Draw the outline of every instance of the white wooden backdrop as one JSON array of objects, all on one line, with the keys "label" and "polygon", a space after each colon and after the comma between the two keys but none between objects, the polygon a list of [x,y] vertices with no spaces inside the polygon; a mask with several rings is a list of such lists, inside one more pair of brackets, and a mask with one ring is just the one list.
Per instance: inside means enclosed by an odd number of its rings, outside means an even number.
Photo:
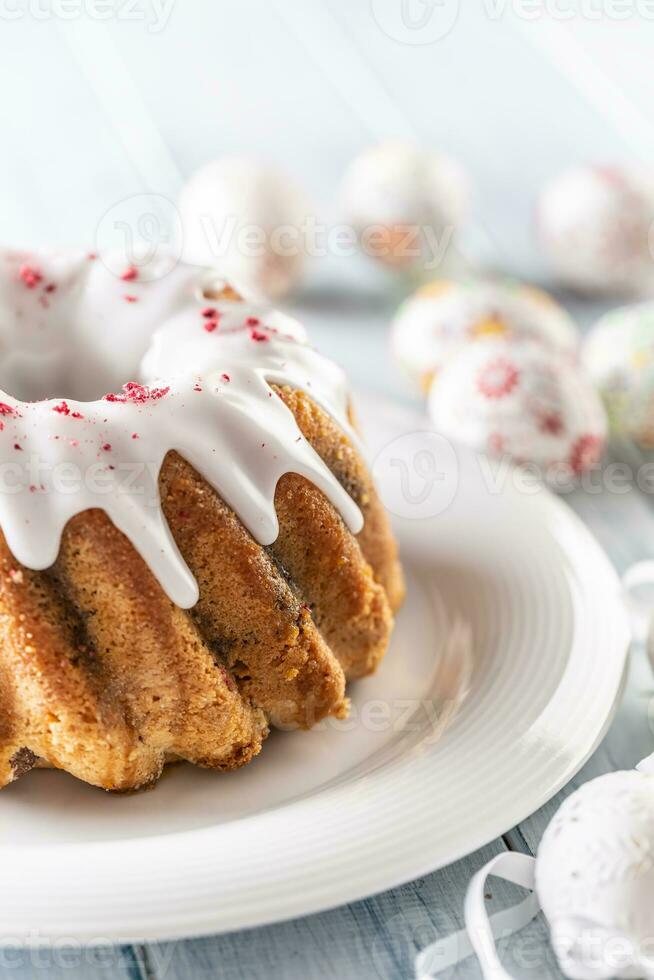
[{"label": "white wooden backdrop", "polygon": [[[156,25],[160,6],[151,0],[108,0],[109,19],[93,17],[93,0],[0,0],[0,239],[12,245],[91,244],[104,212],[131,195],[152,191],[174,200],[184,179],[203,162],[221,153],[249,153],[270,161],[302,181],[326,220],[337,218],[335,190],[350,158],[372,141],[389,136],[408,137],[455,153],[469,170],[474,185],[473,217],[465,236],[466,251],[478,262],[546,282],[548,277],[533,239],[532,214],[537,189],[547,176],[576,160],[654,160],[654,72],[651,67],[654,26],[647,0],[550,0],[527,19],[517,0],[440,0],[433,14],[453,28],[433,44],[402,43],[381,28],[396,23],[401,0],[165,0],[165,22]],[[158,947],[133,947],[92,955],[73,950],[45,951],[38,957],[19,951],[0,955],[0,977],[151,978],[279,978],[283,980],[409,978],[414,950],[460,924],[465,881],[488,856],[505,847],[534,851],[553,804],[481,852],[439,873],[382,896],[326,914],[245,934]],[[320,346],[344,362],[355,382],[407,398],[385,351],[385,330],[401,290],[376,275],[362,260],[316,262],[297,306]],[[650,503],[635,490],[619,500],[578,494],[570,502],[589,522],[619,568],[653,553],[654,525]],[[637,649],[626,701],[605,743],[577,781],[610,768],[629,766],[653,748],[647,713],[652,676]],[[520,976],[557,977],[539,920],[512,948],[511,966]],[[597,313],[597,307],[573,306],[583,326]],[[468,961],[455,976],[478,977],[477,965]],[[498,885],[492,901],[508,902],[511,891]],[[422,0],[411,0],[410,16],[420,17]]]}]

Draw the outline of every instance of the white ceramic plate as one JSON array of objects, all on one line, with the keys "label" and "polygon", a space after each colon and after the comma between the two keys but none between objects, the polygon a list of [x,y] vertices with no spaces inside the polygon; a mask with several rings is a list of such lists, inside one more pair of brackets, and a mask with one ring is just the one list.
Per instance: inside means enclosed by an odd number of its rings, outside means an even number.
[{"label": "white ceramic plate", "polygon": [[[378,675],[353,687],[354,722],[309,733],[275,733],[253,764],[234,774],[220,775],[184,767],[171,768],[155,791],[131,797],[109,797],[58,772],[34,772],[0,794],[1,867],[0,936],[2,943],[36,943],[70,936],[85,942],[154,940],[231,930],[310,913],[382,890],[447,864],[505,832],[556,793],[582,765],[604,733],[619,693],[629,637],[616,575],[591,535],[566,506],[546,492],[524,493],[511,469],[493,480],[475,457],[454,453],[429,435],[421,418],[367,396],[360,401],[360,413],[380,478],[383,492],[395,513],[410,588],[389,653]],[[448,622],[457,613],[473,626],[476,663],[471,693],[453,727],[438,744],[431,744],[424,701],[429,701],[434,672]],[[399,730],[410,706],[413,711],[411,730]]]}]

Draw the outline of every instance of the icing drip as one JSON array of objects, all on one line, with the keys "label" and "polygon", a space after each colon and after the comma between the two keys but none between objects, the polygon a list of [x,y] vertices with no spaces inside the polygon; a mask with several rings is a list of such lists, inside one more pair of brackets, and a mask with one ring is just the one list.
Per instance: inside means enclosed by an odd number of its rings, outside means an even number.
[{"label": "icing drip", "polygon": [[[302,328],[288,317],[234,300],[234,292],[208,280],[208,271],[181,265],[158,281],[152,268],[127,269],[120,280],[98,262],[83,256],[23,257],[9,252],[0,259],[0,349],[3,383],[15,369],[23,389],[36,377],[58,397],[34,402],[19,400],[0,390],[0,525],[16,559],[29,568],[44,569],[56,560],[63,527],[74,514],[100,506],[141,554],[169,597],[184,609],[198,601],[198,587],[177,548],[159,505],[158,474],[167,452],[177,450],[213,486],[262,546],[272,543],[279,532],[273,498],[278,480],[289,471],[308,478],[327,496],[354,534],[362,528],[361,512],[301,433],[292,414],[270,385],[286,385],[305,391],[354,439],[347,420],[347,393],[343,371],[306,345]],[[78,391],[96,390],[101,381],[114,390],[95,402],[61,397],[68,383]]]}]

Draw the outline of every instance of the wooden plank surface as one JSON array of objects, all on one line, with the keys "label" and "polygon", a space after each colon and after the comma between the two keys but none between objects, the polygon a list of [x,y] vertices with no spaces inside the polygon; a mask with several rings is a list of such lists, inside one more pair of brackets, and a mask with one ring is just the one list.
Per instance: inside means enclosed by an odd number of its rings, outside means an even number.
[{"label": "wooden plank surface", "polygon": [[[413,976],[413,963],[416,952],[439,937],[460,928],[465,885],[470,875],[505,846],[496,842],[474,855],[443,870],[382,895],[316,916],[249,932],[179,944],[168,950],[170,962],[167,980],[184,980],[217,976],[231,980],[271,980],[323,980],[328,977],[343,980],[404,980]],[[492,888],[491,908],[516,900],[516,890],[498,881]],[[455,975],[462,980],[478,976],[476,964],[471,960],[460,966]],[[532,943],[537,939],[541,948],[545,947],[542,923],[535,923],[530,935]],[[165,947],[149,947],[161,955]]]}]

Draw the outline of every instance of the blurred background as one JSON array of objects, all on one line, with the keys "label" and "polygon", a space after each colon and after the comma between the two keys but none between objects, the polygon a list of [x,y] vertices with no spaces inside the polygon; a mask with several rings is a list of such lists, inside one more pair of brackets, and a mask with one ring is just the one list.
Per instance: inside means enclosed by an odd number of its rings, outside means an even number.
[{"label": "blurred background", "polygon": [[[3,0],[0,11],[0,113],[4,149],[0,159],[3,243],[20,246],[80,245],[91,248],[104,215],[127,197],[151,191],[175,202],[185,180],[206,162],[224,154],[245,154],[269,163],[301,184],[325,222],[338,221],[338,188],[349,163],[360,151],[385,138],[401,138],[454,155],[468,173],[471,199],[459,246],[469,262],[549,286],[547,267],[534,234],[534,207],[544,181],[576,162],[648,162],[654,159],[654,73],[651,67],[654,5],[647,0],[466,0],[252,0]],[[355,382],[406,395],[397,371],[378,351],[383,331],[408,284],[384,274],[362,255],[314,260],[310,263],[300,294],[280,304],[302,314],[319,346],[344,362]],[[597,304],[571,304],[584,323],[595,317]]]}]

